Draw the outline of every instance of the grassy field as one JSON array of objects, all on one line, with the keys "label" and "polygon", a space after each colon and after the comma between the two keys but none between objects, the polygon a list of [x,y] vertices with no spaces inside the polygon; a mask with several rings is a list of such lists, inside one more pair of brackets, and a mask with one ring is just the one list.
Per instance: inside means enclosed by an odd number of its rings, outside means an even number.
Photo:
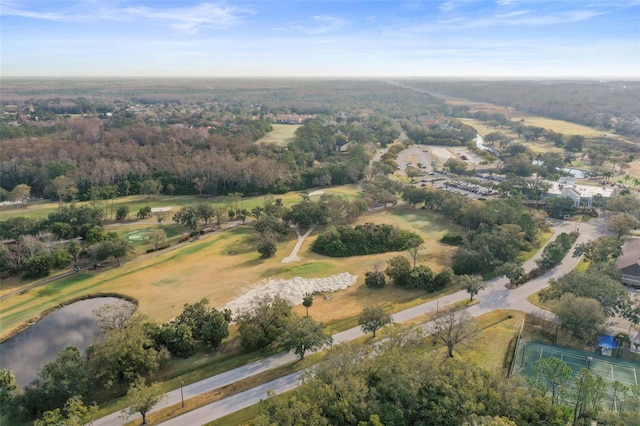
[{"label": "grassy field", "polygon": [[[120,197],[109,202],[106,211],[105,219],[108,221],[115,217],[115,211],[120,206],[128,206],[130,210],[129,218],[122,223],[129,224],[137,222],[136,214],[142,207],[149,206],[153,208],[172,207],[168,214],[169,218],[182,207],[193,204],[203,202],[209,203],[215,206],[225,206],[233,201],[227,196],[220,196],[208,198],[200,198],[196,196],[177,196],[159,195],[153,196],[149,199],[146,195],[131,195],[124,197]],[[48,214],[54,212],[59,208],[60,204],[56,202],[42,201],[20,205],[5,206],[0,209],[0,220],[6,220],[12,217],[21,216],[39,219],[47,218]],[[345,185],[343,186],[323,189],[325,193],[343,196],[354,196],[360,193],[355,185]],[[264,203],[265,196],[241,197],[239,208],[251,209]],[[284,194],[273,195],[274,198],[281,199],[284,205],[288,206],[300,200],[300,192],[295,191]],[[89,202],[75,202],[78,207],[91,204]],[[152,216],[149,221],[155,223],[156,219]]]},{"label": "grassy field", "polygon": [[[192,303],[204,297],[208,298],[215,307],[223,306],[266,278],[323,277],[346,271],[359,276],[358,283],[347,290],[334,294],[327,300],[318,297],[311,309],[318,320],[328,322],[355,316],[365,307],[375,304],[388,306],[415,298],[423,293],[388,286],[385,290],[370,290],[363,285],[364,273],[379,265],[384,269],[387,259],[402,253],[393,253],[345,258],[331,258],[311,253],[310,246],[319,230],[306,240],[300,251],[301,262],[283,264],[280,260],[289,255],[296,241],[293,233],[279,243],[276,257],[262,260],[256,250],[256,235],[250,226],[246,225],[208,235],[177,250],[153,253],[110,269],[87,270],[10,297],[3,301],[3,308],[0,313],[1,337],[5,337],[24,322],[37,316],[42,312],[68,300],[90,294],[107,292],[124,294],[138,300],[140,311],[161,322],[167,321],[181,312],[184,303]],[[450,264],[450,256],[454,248],[437,242],[441,235],[453,226],[423,210],[404,208],[377,211],[360,218],[360,222],[394,223],[406,229],[411,229],[422,235],[427,243],[418,260],[438,270]],[[291,203],[298,197],[290,196]]]},{"label": "grassy field", "polygon": [[302,125],[280,124],[272,124],[273,130],[257,141],[257,142],[270,143],[274,143],[281,146],[285,146],[289,144],[293,140],[295,136],[295,131]]},{"label": "grassy field", "polygon": [[[587,138],[603,136],[605,134],[602,130],[598,130],[594,128],[566,121],[534,116],[520,116],[518,117],[512,117],[511,120],[515,122],[523,120],[525,125],[530,126],[542,127],[543,128],[567,135],[581,135]],[[612,137],[618,137],[614,135],[608,135]]]}]

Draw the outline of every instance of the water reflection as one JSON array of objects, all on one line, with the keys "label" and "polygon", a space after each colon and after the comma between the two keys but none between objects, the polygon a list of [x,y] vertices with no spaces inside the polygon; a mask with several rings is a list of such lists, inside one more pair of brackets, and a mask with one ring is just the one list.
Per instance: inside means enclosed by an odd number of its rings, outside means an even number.
[{"label": "water reflection", "polygon": [[61,350],[68,346],[77,346],[82,354],[93,341],[96,328],[95,324],[97,318],[93,311],[102,306],[109,304],[127,304],[131,302],[112,297],[103,297],[79,301],[59,309],[0,345],[0,368],[12,370],[15,375],[17,385],[24,386],[36,378],[39,371],[46,363],[53,361]]}]

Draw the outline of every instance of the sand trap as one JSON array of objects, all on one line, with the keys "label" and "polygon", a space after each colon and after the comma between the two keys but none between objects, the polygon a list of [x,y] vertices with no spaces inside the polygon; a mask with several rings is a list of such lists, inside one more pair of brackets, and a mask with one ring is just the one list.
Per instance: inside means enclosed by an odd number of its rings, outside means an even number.
[{"label": "sand trap", "polygon": [[309,196],[322,195],[324,194],[324,191],[322,190],[318,190],[314,191],[308,194]]},{"label": "sand trap", "polygon": [[151,211],[152,213],[156,213],[165,212],[172,210],[172,207],[155,207],[157,208],[152,208]]},{"label": "sand trap", "polygon": [[299,277],[295,277],[291,279],[270,279],[264,280],[255,287],[242,296],[228,303],[225,307],[229,309],[235,314],[251,307],[254,302],[264,296],[279,296],[284,298],[294,305],[301,304],[306,293],[316,293],[333,292],[343,290],[356,283],[358,276],[345,272],[324,278],[315,278],[307,279]]}]

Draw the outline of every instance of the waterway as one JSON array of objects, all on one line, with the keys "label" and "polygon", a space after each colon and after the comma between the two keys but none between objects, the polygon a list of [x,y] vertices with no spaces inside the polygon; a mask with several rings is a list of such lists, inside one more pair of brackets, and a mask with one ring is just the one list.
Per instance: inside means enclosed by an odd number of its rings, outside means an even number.
[{"label": "waterway", "polygon": [[36,379],[41,368],[46,364],[55,360],[59,352],[66,347],[71,346],[77,347],[83,355],[87,347],[93,343],[97,329],[96,324],[97,317],[94,312],[98,308],[110,304],[128,304],[129,302],[113,297],[100,297],[76,302],[66,306],[46,316],[32,326],[24,330],[0,345],[0,369],[5,369],[13,371],[18,385],[23,386]]}]

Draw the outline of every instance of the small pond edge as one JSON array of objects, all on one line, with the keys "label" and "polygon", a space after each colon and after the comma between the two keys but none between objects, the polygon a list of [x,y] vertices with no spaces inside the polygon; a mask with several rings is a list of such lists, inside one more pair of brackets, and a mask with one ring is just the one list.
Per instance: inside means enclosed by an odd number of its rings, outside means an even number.
[{"label": "small pond edge", "polygon": [[34,325],[39,321],[57,310],[74,303],[85,300],[97,298],[110,297],[121,299],[131,303],[137,308],[139,303],[138,300],[130,296],[119,293],[104,293],[95,293],[87,294],[69,299],[43,311],[37,315],[29,319],[0,336],[0,344],[7,341],[21,332]]}]

